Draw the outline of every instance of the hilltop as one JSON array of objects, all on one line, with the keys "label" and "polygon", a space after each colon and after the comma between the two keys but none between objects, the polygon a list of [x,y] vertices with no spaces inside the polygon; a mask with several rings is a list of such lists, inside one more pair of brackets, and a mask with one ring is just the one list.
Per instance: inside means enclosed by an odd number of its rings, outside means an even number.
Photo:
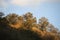
[{"label": "hilltop", "polygon": [[36,17],[34,17],[32,13],[28,12],[25,14],[21,16],[14,13],[10,14],[6,15],[8,16],[3,17],[3,13],[1,11],[0,14],[0,40],[59,40],[60,38],[60,31],[56,28],[50,23],[49,22],[47,18],[43,17],[40,18],[37,24],[37,20]]}]

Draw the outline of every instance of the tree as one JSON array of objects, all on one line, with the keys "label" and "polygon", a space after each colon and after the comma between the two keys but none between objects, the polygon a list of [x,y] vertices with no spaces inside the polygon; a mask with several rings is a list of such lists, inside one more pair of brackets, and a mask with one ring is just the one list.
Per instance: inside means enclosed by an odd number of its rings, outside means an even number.
[{"label": "tree", "polygon": [[24,25],[27,29],[31,29],[33,26],[32,25],[37,23],[36,18],[37,17],[33,17],[32,13],[29,12],[27,13],[23,16],[24,18]]},{"label": "tree", "polygon": [[0,12],[0,21],[2,21],[2,16],[5,14],[2,12]]},{"label": "tree", "polygon": [[46,30],[46,28],[49,23],[47,18],[43,17],[40,19],[39,20],[39,26],[42,31],[45,30]]},{"label": "tree", "polygon": [[33,17],[32,13],[28,12],[24,15],[23,15],[25,19],[32,18]]},{"label": "tree", "polygon": [[55,25],[49,24],[47,28],[49,32],[51,32],[57,34],[58,33],[58,29],[53,26]]},{"label": "tree", "polygon": [[6,16],[7,21],[12,24],[15,24],[18,20],[18,15],[17,15],[13,13],[14,14],[10,14]]},{"label": "tree", "polygon": [[5,14],[2,12],[0,12],[0,18]]},{"label": "tree", "polygon": [[1,25],[4,19],[2,16],[5,14],[2,12],[0,12],[0,25]]}]

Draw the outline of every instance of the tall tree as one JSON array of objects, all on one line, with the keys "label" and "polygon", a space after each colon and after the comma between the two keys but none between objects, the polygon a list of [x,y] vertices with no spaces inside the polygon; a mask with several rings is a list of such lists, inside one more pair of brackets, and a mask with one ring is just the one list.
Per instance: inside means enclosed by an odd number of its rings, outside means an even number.
[{"label": "tall tree", "polygon": [[25,14],[24,17],[24,26],[28,29],[33,27],[31,26],[37,22],[36,20],[36,17],[33,17],[32,13],[29,12]]},{"label": "tall tree", "polygon": [[0,12],[0,25],[3,21],[3,20],[2,16],[5,14],[2,12]]},{"label": "tall tree", "polygon": [[40,19],[39,20],[39,26],[42,31],[45,30],[46,30],[46,28],[49,23],[47,18],[43,17]]}]

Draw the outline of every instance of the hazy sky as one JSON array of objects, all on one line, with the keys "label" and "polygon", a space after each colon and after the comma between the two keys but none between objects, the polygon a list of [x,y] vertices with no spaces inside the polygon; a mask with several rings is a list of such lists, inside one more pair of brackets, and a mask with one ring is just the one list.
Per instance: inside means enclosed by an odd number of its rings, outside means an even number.
[{"label": "hazy sky", "polygon": [[36,19],[42,18],[40,17],[44,17],[48,18],[49,22],[51,23],[56,27],[60,29],[60,0],[0,0],[0,11],[5,13],[6,15],[10,13],[15,13],[21,15],[25,14],[25,13],[29,12],[34,13],[32,14],[38,18]]}]

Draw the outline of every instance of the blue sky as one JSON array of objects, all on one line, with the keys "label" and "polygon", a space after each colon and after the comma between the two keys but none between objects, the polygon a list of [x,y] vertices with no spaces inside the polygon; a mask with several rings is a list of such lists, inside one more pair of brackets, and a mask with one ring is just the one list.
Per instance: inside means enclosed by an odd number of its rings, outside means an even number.
[{"label": "blue sky", "polygon": [[38,18],[36,19],[42,18],[40,17],[44,17],[48,18],[49,22],[51,23],[56,27],[60,29],[60,0],[12,0],[14,1],[8,0],[5,0],[1,1],[0,7],[0,11],[4,12],[6,15],[10,13],[15,13],[19,15],[22,15],[28,12],[34,13],[32,14]]}]

